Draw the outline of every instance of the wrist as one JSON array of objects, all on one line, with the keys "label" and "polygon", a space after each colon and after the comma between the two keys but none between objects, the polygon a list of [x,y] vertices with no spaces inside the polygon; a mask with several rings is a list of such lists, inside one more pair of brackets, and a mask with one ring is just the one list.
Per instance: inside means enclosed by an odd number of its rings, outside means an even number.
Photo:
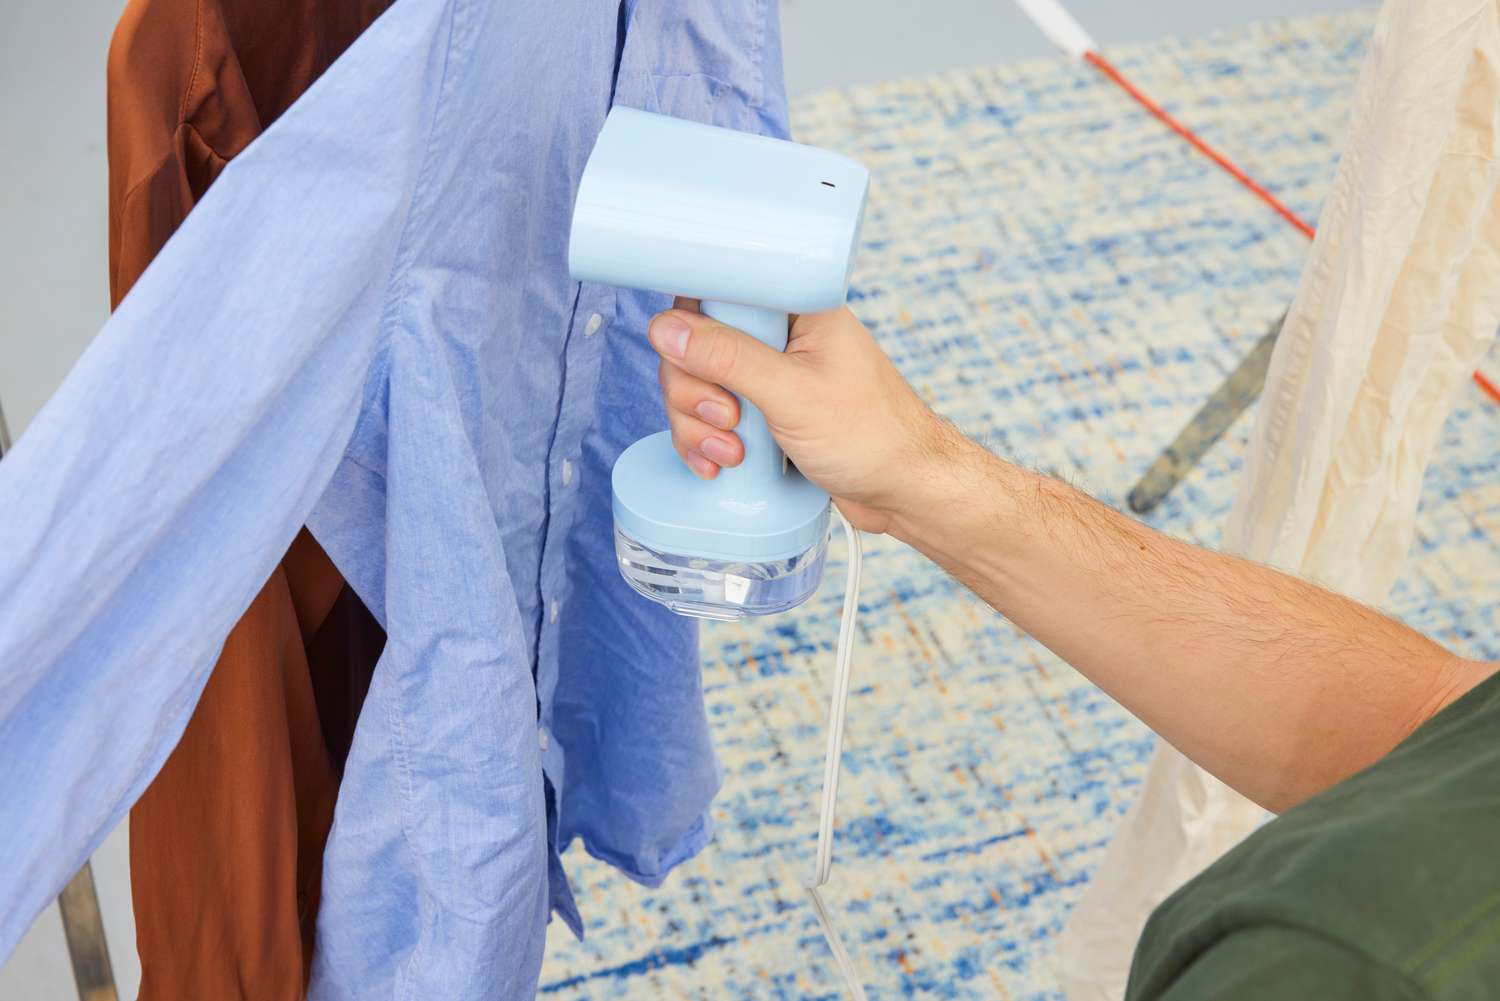
[{"label": "wrist", "polygon": [[889,510],[890,526],[887,533],[936,559],[962,544],[962,538],[971,538],[981,527],[1002,517],[1009,498],[1004,482],[1007,465],[945,421],[931,414],[931,425],[918,444],[916,458],[903,477],[900,489]]}]

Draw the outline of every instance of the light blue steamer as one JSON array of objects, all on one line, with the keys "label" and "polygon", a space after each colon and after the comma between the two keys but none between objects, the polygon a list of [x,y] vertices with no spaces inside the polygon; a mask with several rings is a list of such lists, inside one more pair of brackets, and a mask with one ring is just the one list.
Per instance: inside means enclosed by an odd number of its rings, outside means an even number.
[{"label": "light blue steamer", "polygon": [[[868,170],[846,157],[816,148],[616,106],[609,114],[581,177],[570,233],[569,269],[575,279],[699,298],[703,312],[782,351],[787,344],[788,314],[826,310],[843,304],[868,188]],[[746,452],[743,463],[707,482],[694,477],[674,451],[668,431],[650,435],[624,450],[612,473],[616,550],[621,573],[636,591],[685,615],[724,620],[782,611],[806,601],[820,581],[828,538],[830,498],[788,463],[758,409],[741,397],[740,435]]]}]

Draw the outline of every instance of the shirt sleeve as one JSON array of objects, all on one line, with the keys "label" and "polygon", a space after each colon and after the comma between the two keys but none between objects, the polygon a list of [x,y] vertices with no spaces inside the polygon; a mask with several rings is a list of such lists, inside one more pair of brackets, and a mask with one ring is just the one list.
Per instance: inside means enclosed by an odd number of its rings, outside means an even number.
[{"label": "shirt sleeve", "polygon": [[446,6],[434,0],[405,0],[367,32],[306,95],[230,165],[145,272],[68,377],[0,465],[0,800],[0,956],[7,955],[31,922],[140,794],[179,737],[231,626],[264,582],[334,475],[381,371],[384,304],[403,278],[402,240],[420,182],[437,90],[425,82],[447,45]]},{"label": "shirt sleeve", "polygon": [[1350,1001],[1422,1001],[1427,995],[1397,970],[1345,944],[1299,929],[1275,925],[1236,931],[1214,943],[1178,973],[1152,1000],[1159,1001]]}]

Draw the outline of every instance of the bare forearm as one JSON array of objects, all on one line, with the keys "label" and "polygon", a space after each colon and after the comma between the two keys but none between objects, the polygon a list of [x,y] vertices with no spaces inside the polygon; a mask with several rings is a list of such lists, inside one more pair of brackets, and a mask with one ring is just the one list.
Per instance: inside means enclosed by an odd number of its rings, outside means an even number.
[{"label": "bare forearm", "polygon": [[1263,566],[1195,547],[1162,535],[1059,482],[1013,467],[950,434],[931,495],[894,519],[890,531],[934,559],[1002,613],[1062,657],[1192,759],[1255,801],[1279,811],[1372,763],[1438,710],[1490,673],[1494,666],[1469,663],[1369,608]]},{"label": "bare forearm", "polygon": [[1160,535],[1060,484],[997,461],[935,418],[848,309],[800,315],[782,353],[700,314],[696,303],[683,302],[652,321],[651,340],[665,360],[661,370],[674,446],[697,475],[710,479],[740,459],[740,443],[733,435],[739,394],[757,403],[782,447],[801,472],[832,494],[857,528],[899,536],[932,557],[998,609],[1085,674],[1193,759],[1253,799],[1279,810],[1377,760],[1417,726],[1496,668],[1467,662],[1367,608],[1261,566],[1194,548]]}]

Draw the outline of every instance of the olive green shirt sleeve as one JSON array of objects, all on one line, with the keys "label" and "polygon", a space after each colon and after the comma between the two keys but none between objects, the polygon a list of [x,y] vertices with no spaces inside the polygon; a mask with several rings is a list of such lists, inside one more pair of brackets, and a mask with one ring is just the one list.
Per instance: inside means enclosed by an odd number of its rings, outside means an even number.
[{"label": "olive green shirt sleeve", "polygon": [[1268,926],[1235,931],[1211,946],[1185,968],[1159,993],[1157,1001],[1370,1001],[1426,1001],[1427,995],[1399,972],[1340,943],[1300,929]]}]

